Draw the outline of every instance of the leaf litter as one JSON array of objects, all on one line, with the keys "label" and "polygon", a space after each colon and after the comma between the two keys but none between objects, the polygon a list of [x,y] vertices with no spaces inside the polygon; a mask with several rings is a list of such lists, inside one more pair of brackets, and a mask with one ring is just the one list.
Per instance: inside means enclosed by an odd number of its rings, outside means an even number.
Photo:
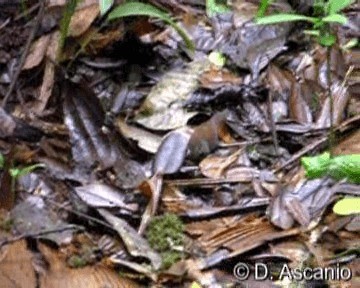
[{"label": "leaf litter", "polygon": [[[280,262],[296,269],[306,263],[312,267],[342,265],[358,272],[359,216],[352,214],[342,217],[333,213],[334,202],[346,196],[339,205],[359,195],[357,173],[350,180],[342,167],[319,173],[319,179],[308,179],[300,162],[326,151],[330,121],[330,102],[327,96],[327,73],[331,72],[336,139],[334,163],[358,153],[359,102],[357,50],[342,48],[358,34],[355,4],[345,10],[350,22],[336,31],[340,43],[332,48],[329,72],[326,63],[326,50],[302,34],[301,26],[286,23],[266,26],[256,25],[254,21],[258,7],[253,1],[230,1],[230,8],[209,17],[202,2],[149,1],[166,14],[161,14],[164,22],[143,15],[105,21],[97,1],[82,1],[70,17],[67,35],[61,35],[60,22],[67,10],[65,1],[50,1],[30,46],[18,53],[31,36],[30,31],[40,8],[31,1],[25,1],[26,9],[16,2],[10,5],[1,3],[0,28],[4,36],[0,44],[0,98],[4,99],[0,112],[0,186],[2,193],[0,199],[0,251],[7,251],[0,260],[1,282],[8,286],[9,278],[20,287],[150,287],[219,287],[224,284],[234,288],[238,283],[231,270],[238,262],[267,264],[275,280]],[[167,238],[169,253],[181,253],[169,269],[163,269],[161,264],[168,261],[150,243],[147,232],[154,217],[175,213],[185,225],[184,244],[177,245]],[[270,11],[288,12],[305,6],[292,7],[285,1],[270,7]],[[243,283],[252,287],[259,284],[252,276]],[[26,175],[16,178],[11,171],[22,168]],[[45,163],[43,168],[32,171],[26,167]],[[188,50],[190,38],[195,45],[195,51]],[[332,280],[323,285],[346,285]],[[262,283],[270,287],[278,282],[268,280]],[[221,61],[215,64],[213,55],[220,55]],[[21,271],[13,266],[13,262],[26,268]],[[39,257],[35,266],[29,259]],[[190,37],[179,37],[179,30]],[[356,287],[355,277],[348,282]],[[299,285],[313,285],[314,280]],[[316,169],[313,163],[305,168]],[[22,72],[16,79],[16,69]],[[4,100],[8,91],[13,92]]]}]

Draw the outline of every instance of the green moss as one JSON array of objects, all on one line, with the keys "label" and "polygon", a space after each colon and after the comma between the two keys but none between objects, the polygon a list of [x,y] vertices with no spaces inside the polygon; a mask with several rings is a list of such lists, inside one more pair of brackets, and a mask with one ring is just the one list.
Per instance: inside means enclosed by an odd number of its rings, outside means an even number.
[{"label": "green moss", "polygon": [[162,216],[154,217],[150,223],[146,234],[148,241],[151,247],[158,251],[161,255],[163,259],[163,266],[162,268],[166,269],[176,262],[181,259],[182,253],[174,250],[174,247],[179,247],[183,246],[184,242],[184,225],[177,215],[171,214],[166,214]]},{"label": "green moss", "polygon": [[172,265],[182,259],[182,254],[178,251],[168,251],[166,252],[161,253],[162,259],[162,268],[165,269],[170,268]]},{"label": "green moss", "polygon": [[10,218],[8,218],[2,219],[0,217],[0,230],[5,230],[3,231],[10,232],[12,230],[13,222],[14,221]]},{"label": "green moss", "polygon": [[88,263],[86,259],[78,255],[72,255],[67,261],[68,265],[73,268],[80,268],[86,266]]}]

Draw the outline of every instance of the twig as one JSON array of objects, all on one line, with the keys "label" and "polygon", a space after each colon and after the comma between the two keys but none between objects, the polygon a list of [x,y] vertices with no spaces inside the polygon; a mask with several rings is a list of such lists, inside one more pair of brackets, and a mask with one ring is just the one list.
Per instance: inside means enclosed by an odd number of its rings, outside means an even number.
[{"label": "twig", "polygon": [[268,100],[268,109],[270,125],[271,130],[272,134],[273,141],[275,153],[276,156],[279,156],[279,146],[276,128],[274,119],[273,118],[273,96],[271,91],[269,91]]},{"label": "twig", "polygon": [[329,99],[330,107],[330,121],[329,140],[329,145],[330,157],[334,156],[333,155],[333,151],[335,143],[334,118],[334,106],[333,108],[334,102],[332,93],[331,72],[331,51],[332,47],[330,46],[328,47],[327,48],[327,61],[326,59],[327,67],[327,74],[326,72],[327,78],[327,95]]},{"label": "twig", "polygon": [[0,30],[6,27],[10,22],[10,18],[7,18],[0,26]]},{"label": "twig", "polygon": [[45,6],[45,0],[43,0],[36,18],[34,25],[25,45],[24,49],[20,58],[18,66],[10,84],[9,88],[6,95],[5,96],[2,103],[2,106],[5,110],[5,107],[15,87],[17,81],[21,72],[22,68],[24,64],[28,53],[32,42],[35,37],[37,31],[44,14]]},{"label": "twig", "polygon": [[60,228],[45,230],[35,233],[25,233],[18,236],[14,237],[13,238],[4,240],[0,242],[0,248],[6,245],[8,245],[23,239],[31,237],[33,238],[50,234],[55,233],[60,233],[68,230],[72,230],[81,231],[85,229],[82,227],[78,227],[74,225],[68,225],[68,226]]},{"label": "twig", "polygon": [[26,17],[38,8],[41,4],[42,3],[38,3],[34,5],[25,11],[14,18],[14,21],[18,21],[23,18]]},{"label": "twig", "polygon": [[[299,159],[307,153],[311,151],[324,143],[328,140],[328,137],[322,137],[299,151],[295,154],[287,161],[280,167],[274,170],[273,173],[276,173],[280,171],[294,162]],[[345,121],[334,129],[334,133],[338,131],[340,131],[348,125],[349,125],[353,122],[355,122],[360,121],[360,115],[357,115]]]}]

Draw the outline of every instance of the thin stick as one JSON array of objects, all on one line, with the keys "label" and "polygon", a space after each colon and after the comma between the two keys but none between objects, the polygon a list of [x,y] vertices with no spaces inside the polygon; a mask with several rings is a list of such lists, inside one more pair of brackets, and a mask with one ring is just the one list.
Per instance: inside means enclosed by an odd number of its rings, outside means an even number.
[{"label": "thin stick", "polygon": [[271,91],[269,91],[268,102],[268,109],[270,124],[272,135],[274,147],[275,152],[276,156],[279,156],[279,146],[275,122],[273,118],[273,96]]},{"label": "thin stick", "polygon": [[84,228],[73,225],[68,225],[68,226],[60,228],[46,230],[40,231],[36,233],[25,233],[18,236],[14,237],[10,239],[6,239],[0,242],[0,248],[6,245],[8,245],[23,239],[27,238],[32,237],[32,238],[46,235],[56,233],[60,233],[69,230],[81,231],[85,229]]},{"label": "thin stick", "polygon": [[334,104],[332,92],[331,87],[331,46],[330,46],[328,47],[327,48],[327,61],[326,59],[327,65],[327,95],[329,99],[330,109],[330,121],[329,140],[329,149],[330,157],[334,156],[333,155],[333,151],[335,143],[334,119],[334,109],[333,104]]},{"label": "thin stick", "polygon": [[31,44],[34,39],[39,26],[42,18],[43,18],[45,7],[45,0],[42,1],[42,2],[35,21],[34,25],[30,34],[28,38],[23,51],[17,68],[13,77],[6,95],[5,96],[2,102],[2,106],[5,110],[5,107],[15,87],[16,83],[18,79],[27,56],[30,49]]}]

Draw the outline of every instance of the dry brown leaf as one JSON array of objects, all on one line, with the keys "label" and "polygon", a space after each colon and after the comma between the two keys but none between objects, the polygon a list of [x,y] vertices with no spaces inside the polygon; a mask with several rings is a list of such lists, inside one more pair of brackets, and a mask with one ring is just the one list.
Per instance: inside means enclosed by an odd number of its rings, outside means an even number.
[{"label": "dry brown leaf", "polygon": [[304,98],[305,98],[303,94],[302,84],[297,82],[294,82],[292,86],[291,93],[289,100],[290,117],[296,121],[303,124],[308,124],[312,123],[312,115],[309,107]]},{"label": "dry brown leaf", "polygon": [[156,153],[161,143],[162,137],[146,130],[132,125],[128,125],[123,119],[119,117],[116,121],[115,125],[119,130],[122,135],[129,139],[137,141],[138,146],[148,152],[152,153]]},{"label": "dry brown leaf", "polygon": [[31,69],[37,66],[41,63],[45,56],[46,52],[47,51],[51,36],[49,35],[45,35],[43,36],[42,36],[33,43],[30,49],[30,51],[26,58],[25,63],[22,69],[25,70]]},{"label": "dry brown leaf", "polygon": [[199,82],[200,82],[202,87],[208,88],[211,89],[215,89],[219,87],[222,87],[227,84],[234,85],[238,85],[242,84],[243,80],[238,76],[225,69],[213,69],[213,65],[211,70],[207,71],[200,77]]},{"label": "dry brown leaf", "polygon": [[[45,288],[49,287],[54,288],[66,288],[70,287],[83,288],[99,288],[108,287],[114,288],[118,287],[124,288],[139,287],[136,283],[128,279],[121,277],[113,270],[108,268],[101,264],[75,269],[67,267],[65,260],[57,251],[50,248],[43,244],[39,244],[39,248],[41,252],[45,257],[50,266],[49,270],[40,277],[40,287]],[[22,286],[25,287],[32,287],[30,286]]]},{"label": "dry brown leaf", "polygon": [[52,59],[52,61],[48,60],[46,62],[42,85],[40,89],[40,94],[38,100],[38,102],[34,105],[34,109],[35,113],[40,114],[44,111],[45,108],[52,93],[52,89],[54,84],[55,70],[55,66],[53,61],[56,59],[57,52],[59,47],[59,40],[60,36],[59,32],[54,32],[51,36],[49,45],[46,54],[48,58]]},{"label": "dry brown leaf", "polygon": [[334,152],[335,155],[357,154],[360,154],[360,130],[357,130],[357,131],[345,139],[338,145],[335,147]]},{"label": "dry brown leaf", "polygon": [[69,27],[69,32],[68,36],[76,37],[79,36],[89,29],[90,26],[97,16],[98,16],[99,12],[99,5],[97,4],[93,4],[95,5],[90,5],[82,9],[77,10],[72,17],[71,20]]},{"label": "dry brown leaf", "polygon": [[36,278],[34,268],[32,262],[33,254],[27,249],[27,245],[25,240],[21,240],[9,245],[3,246],[0,250],[0,286],[8,288],[27,287],[31,288],[36,287]]},{"label": "dry brown leaf", "polygon": [[204,159],[200,162],[199,167],[201,172],[204,176],[209,178],[218,179],[222,177],[224,177],[225,170],[227,170],[231,164],[232,164],[238,159],[239,155],[242,151],[243,150],[239,150],[227,157],[223,157],[214,155],[210,155]]},{"label": "dry brown leaf", "polygon": [[285,237],[299,233],[299,230],[293,229],[286,231],[278,231],[265,217],[259,218],[255,213],[239,220],[234,220],[234,222],[224,227],[220,227],[205,234],[198,239],[199,243],[203,249],[209,253],[212,253],[221,248],[226,248],[230,250],[229,258],[243,253],[264,244],[266,242]]}]

